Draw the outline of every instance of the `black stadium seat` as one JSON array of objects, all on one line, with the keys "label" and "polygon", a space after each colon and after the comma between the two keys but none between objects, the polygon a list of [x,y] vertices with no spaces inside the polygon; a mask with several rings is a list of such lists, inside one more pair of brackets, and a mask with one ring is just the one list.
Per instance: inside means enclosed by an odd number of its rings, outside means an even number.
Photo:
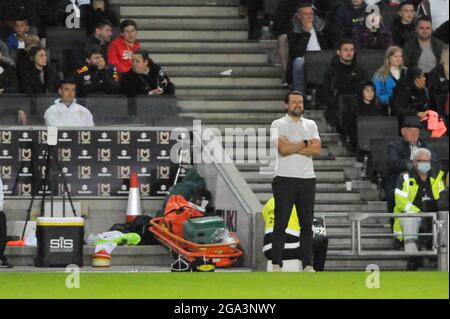
[{"label": "black stadium seat", "polygon": [[128,116],[128,100],[126,96],[122,95],[109,95],[105,94],[101,95],[98,95],[93,95],[86,98],[85,97],[83,106],[87,107],[91,112],[94,118],[94,119],[99,116],[122,117]]},{"label": "black stadium seat", "polygon": [[373,138],[370,142],[370,147],[372,156],[370,156],[369,161],[369,172],[370,176],[374,176],[376,173],[382,177],[386,176],[388,173],[388,154],[387,150],[388,144],[394,140],[393,138]]},{"label": "black stadium seat", "polygon": [[399,134],[399,130],[398,121],[396,117],[379,116],[368,116],[364,117],[359,117],[357,120],[358,142],[358,148],[362,150],[367,152],[371,151],[371,139],[378,138],[396,138]]},{"label": "black stadium seat", "polygon": [[[305,58],[305,67],[306,83],[314,85],[323,86],[324,84],[325,76],[328,69],[331,65],[331,61],[336,54],[336,50],[325,50],[323,51],[311,51],[306,53]],[[356,58],[359,67],[365,71],[368,80],[372,78],[373,74],[383,65],[385,52],[382,50],[361,50],[357,52]]]},{"label": "black stadium seat", "polygon": [[176,98],[171,96],[139,96],[134,99],[130,99],[130,110],[133,111],[133,107],[132,104],[135,103],[135,110],[137,115],[143,119],[145,123],[152,124],[156,124],[159,120],[178,117],[180,109],[177,104]]},{"label": "black stadium seat", "polygon": [[447,137],[443,137],[439,138],[430,138],[425,140],[431,145],[431,146],[434,152],[438,157],[443,168],[447,171],[449,170],[449,138]]}]

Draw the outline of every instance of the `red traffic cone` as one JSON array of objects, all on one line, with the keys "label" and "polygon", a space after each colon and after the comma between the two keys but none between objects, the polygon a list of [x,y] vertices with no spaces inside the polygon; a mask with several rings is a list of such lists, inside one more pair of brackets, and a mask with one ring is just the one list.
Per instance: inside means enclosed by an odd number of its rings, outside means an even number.
[{"label": "red traffic cone", "polygon": [[134,220],[137,216],[142,215],[141,203],[139,185],[137,173],[133,172],[131,175],[130,182],[128,202],[126,215],[127,217],[127,222],[130,222]]}]

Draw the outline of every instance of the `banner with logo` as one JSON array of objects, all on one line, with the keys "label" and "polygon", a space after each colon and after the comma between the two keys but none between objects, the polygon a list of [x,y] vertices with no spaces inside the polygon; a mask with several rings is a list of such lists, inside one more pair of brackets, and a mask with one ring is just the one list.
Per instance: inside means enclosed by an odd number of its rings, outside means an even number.
[{"label": "banner with logo", "polygon": [[[47,147],[47,131],[43,129],[24,130],[18,129],[0,130],[0,175],[3,181],[5,196],[32,196],[33,189],[38,183],[41,176],[45,176],[45,171],[48,165],[54,173],[48,178],[53,180],[53,189],[46,189],[46,193],[62,197],[63,191],[63,180],[59,177],[58,172],[62,171],[65,175],[71,196],[127,196],[129,189],[129,180],[132,172],[136,172],[139,178],[141,197],[165,196],[173,184],[178,168],[178,162],[171,160],[171,150],[177,145],[177,138],[171,140],[171,131],[146,129],[129,129],[105,130],[98,129],[88,130],[58,130],[58,144],[51,148]],[[47,151],[58,158],[61,168],[52,156],[46,156]],[[181,169],[179,179],[184,176],[185,170]],[[36,189],[37,194],[42,194],[43,189]]]}]

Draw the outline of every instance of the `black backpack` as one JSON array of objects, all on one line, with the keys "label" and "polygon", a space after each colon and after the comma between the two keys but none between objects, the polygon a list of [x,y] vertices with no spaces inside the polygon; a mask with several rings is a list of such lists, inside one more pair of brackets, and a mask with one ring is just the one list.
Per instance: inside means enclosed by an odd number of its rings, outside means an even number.
[{"label": "black backpack", "polygon": [[152,232],[149,231],[151,216],[147,215],[139,215],[131,222],[123,224],[114,224],[108,231],[119,231],[123,233],[137,233],[141,237],[141,241],[139,245],[149,245],[160,244],[155,238]]}]

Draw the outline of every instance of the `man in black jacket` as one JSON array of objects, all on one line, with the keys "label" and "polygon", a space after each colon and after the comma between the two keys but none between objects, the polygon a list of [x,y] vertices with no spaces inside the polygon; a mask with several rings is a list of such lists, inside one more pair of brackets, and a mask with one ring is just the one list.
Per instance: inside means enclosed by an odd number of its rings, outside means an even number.
[{"label": "man in black jacket", "polygon": [[86,48],[86,64],[74,73],[77,81],[77,88],[78,90],[77,95],[80,97],[85,97],[89,94],[102,93],[112,94],[119,93],[120,89],[118,74],[114,66],[106,64],[101,47],[96,46]]},{"label": "man in black jacket", "polygon": [[437,39],[432,36],[432,26],[430,18],[425,16],[419,18],[416,24],[416,28],[417,38],[409,41],[404,45],[404,54],[406,59],[405,66],[408,67],[420,67],[425,74],[429,73],[438,63],[440,59],[442,50],[445,46],[443,42]]},{"label": "man in black jacket", "polygon": [[432,152],[432,166],[436,168],[439,166],[439,160],[436,154],[433,153],[431,145],[424,140],[420,139],[419,138],[422,125],[418,117],[407,117],[401,127],[401,133],[402,137],[390,142],[388,146],[388,164],[389,172],[384,182],[388,207],[388,211],[392,212],[395,205],[394,194],[397,180],[400,174],[413,168],[413,153],[419,148],[426,148]]},{"label": "man in black jacket", "polygon": [[339,123],[339,119],[337,113],[337,108],[339,96],[343,94],[354,94],[359,91],[363,84],[368,80],[365,71],[357,66],[355,55],[355,44],[350,40],[342,40],[337,51],[337,56],[334,57],[331,63],[332,64],[325,74],[324,87],[324,95],[325,103],[328,107],[325,116],[329,125],[331,125],[335,127],[339,133],[344,133]]},{"label": "man in black jacket", "polygon": [[72,52],[72,68],[75,70],[81,68],[85,63],[85,50],[87,47],[91,47],[95,45],[100,46],[102,50],[102,54],[106,57],[106,51],[112,37],[112,24],[108,21],[104,20],[100,21],[96,24],[95,32],[91,35],[83,39],[78,45]]},{"label": "man in black jacket", "polygon": [[296,13],[292,19],[292,28],[288,34],[289,54],[289,61],[286,78],[290,83],[292,78],[293,89],[305,93],[304,64],[304,58],[306,51],[318,51],[333,48],[334,36],[329,25],[325,19],[315,16],[313,8],[311,3],[306,2],[298,5]]},{"label": "man in black jacket", "polygon": [[345,0],[341,5],[338,10],[336,14],[335,21],[335,25],[340,36],[339,35],[338,39],[351,38],[353,29],[364,21],[366,15],[365,11],[367,6],[365,0]]},{"label": "man in black jacket", "polygon": [[391,29],[393,37],[393,43],[398,46],[403,47],[404,44],[409,41],[416,38],[414,19],[415,14],[414,5],[411,1],[405,1],[400,4],[399,16],[394,19]]}]

